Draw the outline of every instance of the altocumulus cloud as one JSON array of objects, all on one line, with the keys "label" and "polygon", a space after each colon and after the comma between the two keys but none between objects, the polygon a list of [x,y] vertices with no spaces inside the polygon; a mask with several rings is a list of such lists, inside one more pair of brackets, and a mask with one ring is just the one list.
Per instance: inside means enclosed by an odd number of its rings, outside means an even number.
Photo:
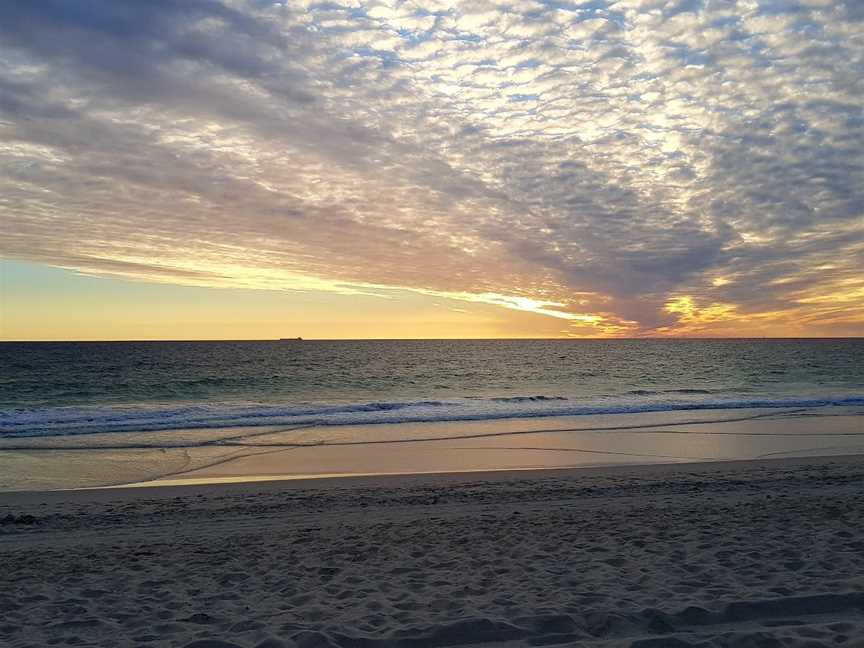
[{"label": "altocumulus cloud", "polygon": [[307,290],[368,291],[399,287],[562,317],[572,333],[769,333],[775,327],[825,334],[861,332],[864,322],[864,4],[856,0],[644,0],[437,2],[299,2],[188,0],[46,0],[0,4],[0,199],[3,255],[92,273],[197,285]]}]

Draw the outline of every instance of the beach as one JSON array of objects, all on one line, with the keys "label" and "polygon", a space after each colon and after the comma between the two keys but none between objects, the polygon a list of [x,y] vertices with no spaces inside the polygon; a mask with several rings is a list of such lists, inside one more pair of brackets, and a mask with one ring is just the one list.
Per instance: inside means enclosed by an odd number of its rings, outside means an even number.
[{"label": "beach", "polygon": [[860,533],[864,474],[864,345],[859,340],[527,341],[323,341],[289,345],[267,342],[0,344],[10,375],[0,402],[0,647],[62,646],[214,648],[444,648],[448,646],[775,647],[864,646],[864,535]]},{"label": "beach", "polygon": [[265,426],[69,434],[49,429],[44,435],[0,437],[0,491],[50,490],[130,485],[138,486],[257,481],[349,476],[460,473],[574,468],[578,467],[732,461],[803,456],[848,455],[864,452],[864,417],[859,406],[838,406],[679,410],[638,413],[359,425]]},{"label": "beach", "polygon": [[17,493],[0,494],[0,643],[14,648],[51,645],[108,646],[186,646],[204,648],[302,646],[634,646],[864,646],[863,456],[753,461],[610,466],[571,470],[510,471]]},{"label": "beach", "polygon": [[0,648],[864,648],[864,0],[301,1],[297,0],[0,0]]}]

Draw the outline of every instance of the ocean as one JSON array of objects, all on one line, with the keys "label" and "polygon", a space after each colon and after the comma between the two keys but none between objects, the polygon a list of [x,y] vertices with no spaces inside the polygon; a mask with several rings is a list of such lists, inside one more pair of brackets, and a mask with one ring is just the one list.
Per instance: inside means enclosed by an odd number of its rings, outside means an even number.
[{"label": "ocean", "polygon": [[314,341],[0,343],[0,434],[5,437],[265,425],[323,424],[332,425],[465,420],[676,410],[864,404],[864,339],[748,340],[686,340],[542,340]]},{"label": "ocean", "polygon": [[[189,449],[238,438],[232,431],[304,430],[290,437],[298,443],[344,442],[361,425],[363,442],[410,440],[419,428],[392,425],[444,422],[474,422],[523,421],[552,417],[604,417],[604,426],[640,415],[665,414],[664,422],[684,413],[723,411],[734,418],[734,411],[807,409],[810,413],[833,408],[864,407],[864,339],[704,340],[648,340],[233,341],[165,342],[0,343],[0,469],[20,473],[52,470],[19,453],[66,449],[87,450],[183,448],[188,461]],[[91,473],[87,484],[149,478],[161,472],[148,455],[146,470],[139,465],[127,475],[119,468],[109,476]],[[449,426],[443,436],[457,433],[459,427]]]}]

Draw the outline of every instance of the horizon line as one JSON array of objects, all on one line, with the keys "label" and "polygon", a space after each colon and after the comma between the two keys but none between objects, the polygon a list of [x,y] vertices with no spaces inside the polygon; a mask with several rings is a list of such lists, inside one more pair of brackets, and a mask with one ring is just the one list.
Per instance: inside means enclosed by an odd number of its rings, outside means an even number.
[{"label": "horizon line", "polygon": [[569,341],[573,342],[584,341],[615,341],[666,340],[851,340],[864,339],[864,334],[853,336],[643,336],[609,337],[490,337],[464,338],[295,338],[156,338],[122,339],[30,339],[0,340],[0,344],[25,344],[90,343],[199,342],[344,342],[377,341]]}]

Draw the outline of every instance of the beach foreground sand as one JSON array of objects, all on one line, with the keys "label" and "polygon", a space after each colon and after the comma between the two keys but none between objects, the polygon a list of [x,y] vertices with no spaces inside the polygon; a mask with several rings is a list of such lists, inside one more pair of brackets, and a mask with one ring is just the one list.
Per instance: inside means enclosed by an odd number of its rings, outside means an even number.
[{"label": "beach foreground sand", "polygon": [[469,646],[753,646],[864,646],[864,456],[515,473],[474,474],[35,493],[0,494],[0,646],[186,646],[204,648],[302,646],[410,647]]}]

